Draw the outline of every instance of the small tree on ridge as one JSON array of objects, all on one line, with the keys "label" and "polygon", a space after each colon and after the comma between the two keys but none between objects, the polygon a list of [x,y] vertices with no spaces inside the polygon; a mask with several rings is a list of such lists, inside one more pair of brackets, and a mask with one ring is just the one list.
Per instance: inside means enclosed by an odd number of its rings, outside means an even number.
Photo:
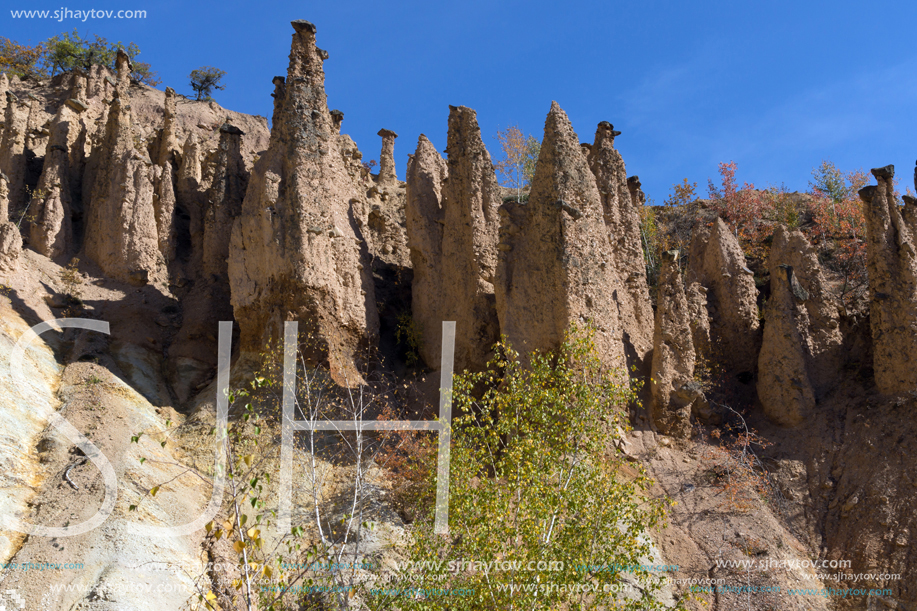
[{"label": "small tree on ridge", "polygon": [[221,84],[221,80],[227,72],[211,66],[203,66],[192,71],[189,76],[190,80],[190,84],[196,95],[196,100],[211,100],[213,90],[222,90],[226,88]]}]

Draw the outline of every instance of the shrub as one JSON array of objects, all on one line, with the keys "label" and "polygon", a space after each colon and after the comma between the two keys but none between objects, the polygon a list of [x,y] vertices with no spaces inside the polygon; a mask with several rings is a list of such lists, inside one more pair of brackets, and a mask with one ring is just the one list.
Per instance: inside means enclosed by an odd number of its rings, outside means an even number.
[{"label": "shrub", "polygon": [[812,171],[813,179],[810,183],[812,200],[809,207],[813,222],[805,229],[808,239],[825,254],[822,258],[828,268],[843,276],[843,282],[836,293],[845,308],[857,309],[857,304],[865,295],[868,283],[866,271],[866,229],[861,200],[856,193],[870,180],[861,169],[844,174],[826,159],[820,166]]},{"label": "shrub", "polygon": [[[429,596],[398,596],[394,603],[399,609],[592,609],[617,603],[616,609],[661,609],[653,597],[661,582],[646,572],[629,573],[641,583],[635,599],[627,600],[612,592],[625,584],[621,565],[635,565],[650,555],[648,532],[664,518],[664,504],[641,496],[650,483],[642,472],[633,469],[613,443],[626,422],[624,406],[635,398],[634,392],[600,365],[591,333],[573,328],[556,354],[533,354],[527,367],[504,339],[495,348],[496,355],[486,371],[456,376],[453,397],[460,416],[454,420],[450,469],[449,536],[433,534],[432,515],[421,516],[414,524],[408,564],[428,569],[419,574],[404,568],[396,573],[388,591],[403,592],[405,588],[474,591],[471,595]],[[369,598],[372,609],[392,609],[393,600],[384,595]],[[463,559],[487,564],[498,560],[505,570],[477,568],[459,565]],[[524,570],[508,570],[510,563]],[[545,587],[553,583],[565,588]]]},{"label": "shrub", "polygon": [[776,500],[776,494],[767,470],[757,455],[754,448],[764,449],[772,444],[747,426],[744,418],[736,411],[727,405],[719,404],[720,408],[726,410],[737,420],[737,424],[726,424],[720,428],[714,428],[708,433],[701,431],[705,446],[702,457],[707,466],[707,472],[713,485],[720,489],[720,507],[730,512],[746,513],[759,507],[759,501],[770,502]]},{"label": "shrub", "polygon": [[223,90],[226,88],[220,82],[227,72],[211,66],[204,66],[192,71],[189,76],[191,86],[196,95],[196,100],[211,100],[213,90]]}]

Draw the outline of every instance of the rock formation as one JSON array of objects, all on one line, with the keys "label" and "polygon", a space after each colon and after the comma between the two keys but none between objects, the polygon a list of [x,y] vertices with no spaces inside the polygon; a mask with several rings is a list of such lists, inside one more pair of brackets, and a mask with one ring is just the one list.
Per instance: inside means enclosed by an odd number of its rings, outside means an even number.
[{"label": "rock formation", "polygon": [[[595,176],[610,240],[615,269],[624,282],[626,289],[614,293],[621,317],[628,356],[632,364],[641,364],[653,346],[653,313],[646,278],[644,258],[640,230],[639,208],[643,203],[632,197],[623,160],[620,154],[614,147],[614,138],[622,132],[614,130],[609,122],[603,121],[598,125],[593,145],[589,148],[588,159],[590,168]],[[633,186],[639,190],[639,180]]]},{"label": "rock formation", "polygon": [[18,261],[22,246],[22,242],[18,227],[8,220],[9,198],[9,191],[7,177],[0,172],[0,271],[5,272],[14,271],[18,266]]},{"label": "rock formation", "polygon": [[27,194],[26,189],[26,144],[29,107],[21,102],[11,91],[7,91],[3,133],[0,139],[0,171],[7,176],[9,193],[8,199],[10,211],[16,213],[22,211],[26,203]]},{"label": "rock formation", "polygon": [[917,387],[917,266],[914,228],[906,225],[894,193],[894,165],[871,170],[879,185],[862,188],[859,194],[864,203],[867,234],[867,264],[870,292],[870,320],[874,349],[874,368],[876,384],[880,391],[887,394],[912,391]]},{"label": "rock formation", "polygon": [[707,307],[711,322],[711,358],[727,365],[726,370],[750,382],[756,364],[759,344],[759,327],[756,289],[752,271],[747,268],[744,255],[738,242],[722,219],[718,218],[711,228],[698,223],[695,227],[691,240],[686,283],[697,282],[707,289]]},{"label": "rock formation", "polygon": [[[442,206],[442,188],[448,174],[447,165],[435,147],[424,134],[420,134],[415,154],[409,156],[406,175],[405,218],[408,247],[413,268],[412,311],[413,318],[426,317],[429,321],[423,330],[432,338],[435,330],[426,330],[426,326],[432,325],[441,329],[441,302],[438,292],[440,285],[439,277],[442,258],[442,243],[444,232],[445,212]],[[424,341],[420,347],[421,356],[431,367],[435,367],[440,354]]]},{"label": "rock formation", "polygon": [[390,130],[382,129],[377,133],[382,139],[382,147],[380,155],[380,163],[379,178],[381,182],[393,182],[397,181],[396,169],[394,159],[394,142],[397,137],[396,133]]},{"label": "rock formation", "polygon": [[690,419],[693,403],[704,401],[699,384],[694,381],[695,354],[691,324],[692,311],[685,293],[678,263],[678,251],[669,251],[663,254],[657,293],[657,307],[655,317],[651,379],[650,388],[652,397],[650,415],[657,430],[669,435],[685,438],[689,437],[691,428]]},{"label": "rock formation", "polygon": [[[839,325],[838,305],[826,289],[827,284],[815,251],[800,231],[789,232],[781,225],[774,233],[769,259],[771,279],[771,297],[768,302],[759,365],[758,394],[766,411],[774,420],[783,424],[798,424],[811,406],[810,395],[816,400],[837,383],[843,363],[842,347],[843,338]],[[798,396],[798,410],[788,406],[787,400]],[[795,368],[800,361],[805,367]]]},{"label": "rock formation", "polygon": [[175,92],[171,87],[167,87],[165,93],[163,123],[157,147],[155,178],[154,204],[159,250],[167,265],[176,258],[176,244],[174,222],[176,199],[176,171],[179,165],[180,146],[175,132],[176,110],[176,101]]},{"label": "rock formation", "polygon": [[705,361],[709,358],[711,349],[710,320],[707,308],[707,289],[698,283],[694,281],[685,288],[686,297],[690,314],[689,318],[692,336],[692,341],[695,351],[697,362]]},{"label": "rock formation", "polygon": [[67,254],[72,241],[69,154],[68,148],[71,130],[78,128],[73,112],[68,105],[61,105],[53,125],[51,139],[45,158],[42,172],[30,206],[34,219],[30,226],[30,246],[38,252],[62,263],[61,258]]},{"label": "rock formation", "polygon": [[447,149],[448,163],[444,168],[442,159],[426,138],[422,137],[410,164],[407,197],[408,238],[414,270],[412,313],[422,333],[421,355],[430,367],[437,367],[440,358],[441,324],[443,320],[456,320],[456,340],[455,363],[457,369],[480,369],[485,366],[492,347],[499,338],[493,283],[497,258],[499,188],[491,159],[483,143],[475,112],[467,107],[450,107]]},{"label": "rock formation", "polygon": [[544,136],[527,204],[508,202],[501,207],[499,258],[495,283],[497,308],[501,331],[520,352],[557,349],[571,323],[582,325],[589,321],[596,326],[596,345],[604,364],[624,371],[624,336],[614,292],[627,290],[617,275],[600,195],[594,177],[568,117],[554,101],[547,117]]},{"label": "rock formation", "polygon": [[323,56],[315,46],[315,26],[305,21],[293,21],[294,33],[284,94],[268,148],[255,165],[243,203],[241,214],[233,226],[228,270],[235,316],[241,328],[241,350],[261,351],[268,340],[281,338],[283,320],[302,320],[301,331],[312,334],[321,345],[314,356],[328,359],[338,380],[351,383],[356,380],[352,371],[356,351],[378,334],[378,319],[365,247],[357,238],[350,201],[360,196],[360,187],[343,158],[324,91]]},{"label": "rock formation", "polygon": [[175,257],[184,267],[183,275],[187,277],[196,276],[202,268],[203,248],[203,211],[205,206],[206,188],[203,183],[201,142],[195,134],[189,134],[183,145],[180,165],[178,169],[175,191],[176,199],[173,228],[176,237],[175,246]]},{"label": "rock formation", "polygon": [[228,229],[240,213],[248,178],[241,152],[241,141],[244,134],[239,128],[227,123],[220,127],[220,139],[216,155],[214,175],[207,197],[203,218],[203,274],[226,277],[230,243],[230,235]]},{"label": "rock formation", "polygon": [[273,110],[271,126],[272,126],[272,134],[277,127],[283,107],[283,103],[285,96],[286,84],[286,80],[284,76],[276,76],[271,80],[275,87],[274,91],[271,95],[274,100],[273,103]]},{"label": "rock formation", "polygon": [[170,86],[165,89],[163,122],[158,144],[157,163],[161,165],[170,160],[180,157],[182,146],[178,139],[176,132],[177,108],[177,101],[175,91]]},{"label": "rock formation", "polygon": [[[145,151],[136,149],[133,139],[131,111],[127,98],[120,97],[122,88],[120,83],[109,109],[104,139],[99,150],[94,156],[93,183],[86,224],[85,252],[87,256],[98,264],[106,274],[123,281],[139,284],[165,281],[164,259],[160,251],[153,197],[154,192],[152,163]],[[128,68],[121,67],[119,74]]]},{"label": "rock formation", "polygon": [[41,99],[30,93],[27,99],[29,108],[28,113],[26,139],[26,148],[29,152],[28,157],[44,157],[48,143],[50,120],[51,118],[43,111]]},{"label": "rock formation", "polygon": [[639,177],[635,175],[627,178],[627,185],[631,198],[631,205],[637,211],[645,205],[646,199],[644,192],[642,190],[642,184],[639,179]]},{"label": "rock formation", "polygon": [[803,304],[809,296],[795,278],[793,266],[781,264],[771,274],[771,295],[767,304],[762,347],[759,358],[758,395],[769,418],[779,424],[793,426],[800,424],[811,412],[815,404],[815,397],[807,369],[808,356],[805,335],[808,330],[808,317]]}]

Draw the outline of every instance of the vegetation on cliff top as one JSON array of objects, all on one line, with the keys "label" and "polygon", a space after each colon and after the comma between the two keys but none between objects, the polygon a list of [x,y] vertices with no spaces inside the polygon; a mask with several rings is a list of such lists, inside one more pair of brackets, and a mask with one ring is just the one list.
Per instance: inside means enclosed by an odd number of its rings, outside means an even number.
[{"label": "vegetation on cliff top", "polygon": [[101,65],[115,70],[115,58],[119,49],[123,49],[131,59],[133,67],[131,77],[139,82],[152,86],[160,84],[157,73],[151,69],[150,64],[138,61],[136,57],[140,54],[140,48],[134,43],[111,42],[98,35],[84,38],[75,30],[71,33],[64,32],[35,45],[22,44],[5,37],[0,37],[0,73],[21,78],[44,78],[75,69],[87,70],[93,65]]}]

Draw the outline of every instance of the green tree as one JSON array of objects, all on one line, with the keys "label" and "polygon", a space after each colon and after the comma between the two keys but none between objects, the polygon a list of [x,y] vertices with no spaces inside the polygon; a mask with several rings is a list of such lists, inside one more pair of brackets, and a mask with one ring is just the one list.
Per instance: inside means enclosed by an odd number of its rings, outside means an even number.
[{"label": "green tree", "polygon": [[196,100],[211,100],[213,90],[222,90],[226,87],[220,84],[222,79],[227,72],[211,66],[204,66],[192,71],[189,76],[191,86],[196,95]]},{"label": "green tree", "polygon": [[157,73],[151,69],[150,64],[138,61],[135,57],[141,53],[139,47],[133,42],[126,45],[120,42],[111,43],[103,37],[95,35],[93,39],[81,37],[77,30],[70,33],[62,33],[34,46],[24,45],[6,38],[0,38],[0,72],[25,78],[43,78],[74,69],[87,69],[94,65],[101,65],[115,70],[117,51],[122,48],[132,60],[133,70],[131,77],[139,82],[152,86],[160,84]]},{"label": "green tree", "polygon": [[823,160],[821,164],[811,172],[813,179],[809,184],[809,186],[836,204],[851,196],[845,176],[833,163],[827,160]]},{"label": "green tree", "polygon": [[122,49],[131,59],[133,70],[130,77],[153,87],[161,83],[156,72],[152,71],[150,64],[138,61],[135,57],[141,53],[139,47],[132,42],[125,46],[121,41],[111,43],[103,37],[95,34],[92,40],[80,36],[76,29],[71,33],[63,33],[46,41],[46,53],[43,61],[52,75],[74,69],[87,69],[94,65],[100,65],[116,70],[116,59],[118,50]]},{"label": "green tree", "polygon": [[[462,415],[454,421],[451,456],[448,537],[434,534],[430,514],[415,520],[408,562],[383,589],[367,599],[372,609],[478,610],[489,609],[601,609],[616,603],[618,609],[661,609],[653,594],[660,588],[660,576],[637,570],[625,576],[624,564],[633,567],[651,556],[648,531],[664,517],[664,503],[643,496],[650,480],[628,464],[613,443],[626,425],[625,405],[636,397],[632,389],[600,364],[592,333],[572,329],[557,354],[533,354],[527,367],[504,339],[496,347],[496,355],[485,372],[457,375],[453,394],[456,408]],[[643,590],[633,589],[630,601],[617,592],[627,589],[625,577],[636,578]],[[411,594],[430,589],[453,592],[443,596]],[[482,564],[461,565],[462,559]]]}]

